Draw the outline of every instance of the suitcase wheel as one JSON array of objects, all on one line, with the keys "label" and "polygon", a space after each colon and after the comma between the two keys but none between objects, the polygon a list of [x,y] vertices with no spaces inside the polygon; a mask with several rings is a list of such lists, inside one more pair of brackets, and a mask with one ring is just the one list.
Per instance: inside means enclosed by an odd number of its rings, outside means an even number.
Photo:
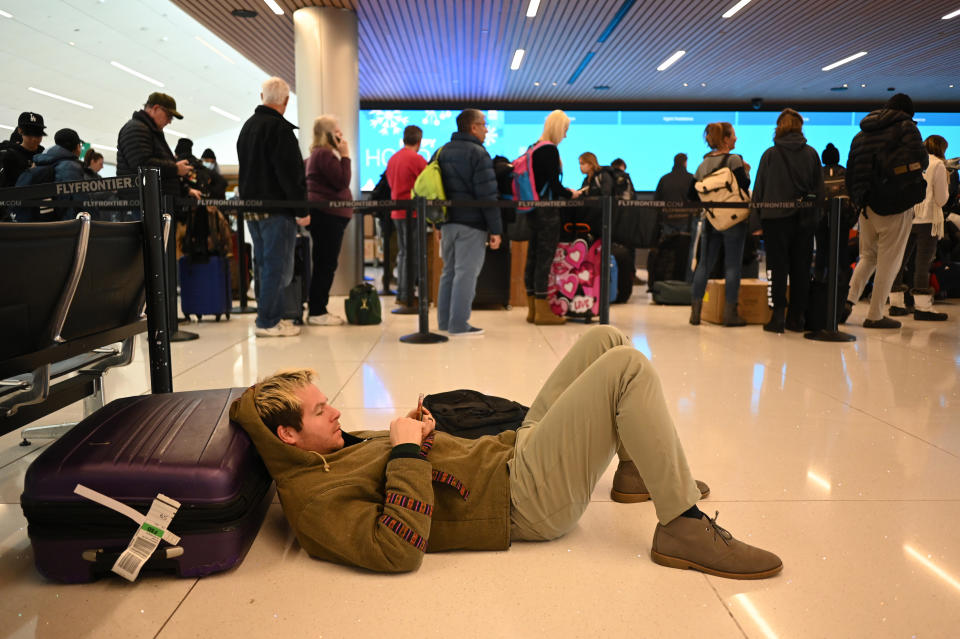
[{"label": "suitcase wheel", "polygon": [[215,320],[216,322],[220,322],[221,318],[221,313],[220,315],[219,313],[215,315]]}]

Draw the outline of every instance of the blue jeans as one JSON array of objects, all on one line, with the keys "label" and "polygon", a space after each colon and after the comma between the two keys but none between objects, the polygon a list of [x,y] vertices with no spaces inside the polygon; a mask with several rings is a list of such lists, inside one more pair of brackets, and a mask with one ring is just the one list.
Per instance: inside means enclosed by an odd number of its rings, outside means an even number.
[{"label": "blue jeans", "polygon": [[440,279],[437,304],[438,312],[438,328],[453,333],[466,332],[469,327],[468,322],[475,293],[476,283],[483,265],[486,249],[487,231],[459,224],[448,224],[442,226],[441,255],[444,263]]},{"label": "blue jeans", "polygon": [[250,232],[254,253],[255,276],[258,283],[257,310],[256,327],[261,328],[272,328],[282,319],[283,291],[292,281],[294,269],[294,252],[297,233],[297,225],[292,216],[284,214],[274,214],[262,220],[251,220],[247,222]]},{"label": "blue jeans", "polygon": [[749,223],[743,222],[722,231],[717,230],[705,219],[700,244],[700,254],[693,280],[692,293],[692,300],[702,300],[706,288],[708,276],[718,258],[721,245],[724,249],[725,263],[725,297],[727,306],[735,306],[738,302],[743,254]]}]

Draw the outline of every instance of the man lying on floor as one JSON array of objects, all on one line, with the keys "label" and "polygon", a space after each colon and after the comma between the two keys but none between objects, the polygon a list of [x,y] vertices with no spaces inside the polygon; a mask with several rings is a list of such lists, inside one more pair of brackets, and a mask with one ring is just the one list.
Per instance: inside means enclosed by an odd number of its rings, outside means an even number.
[{"label": "man lying on floor", "polygon": [[391,421],[390,430],[351,434],[340,430],[339,413],[312,382],[312,370],[281,372],[248,389],[231,407],[231,415],[250,435],[276,482],[283,509],[302,547],[313,557],[387,573],[417,570],[427,551],[507,549],[512,540],[552,540],[570,531],[589,504],[594,487],[621,445],[639,472],[636,483],[653,498],[658,518],[651,553],[654,562],[676,568],[691,568],[722,577],[754,580],[779,574],[783,564],[776,554],[742,543],[697,508],[696,502],[707,489],[692,478],[654,367],[617,329],[601,325],[586,332],[563,358],[536,397],[520,429],[470,440],[435,431],[429,412],[417,421],[417,411]]}]

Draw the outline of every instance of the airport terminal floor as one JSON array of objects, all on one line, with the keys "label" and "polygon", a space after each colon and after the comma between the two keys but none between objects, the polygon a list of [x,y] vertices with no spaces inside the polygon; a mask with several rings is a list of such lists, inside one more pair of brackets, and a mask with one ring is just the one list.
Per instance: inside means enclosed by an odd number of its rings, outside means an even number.
[{"label": "airport terminal floor", "polygon": [[[781,575],[761,581],[734,581],[655,565],[649,555],[656,519],[652,503],[616,504],[609,497],[615,460],[595,489],[593,501],[577,527],[560,541],[514,544],[509,551],[428,554],[419,571],[392,577],[310,559],[298,545],[275,502],[247,558],[234,570],[200,579],[148,576],[131,585],[116,576],[86,585],[65,586],[44,581],[36,571],[19,502],[25,470],[45,444],[23,449],[15,432],[0,439],[0,635],[13,638],[38,637],[525,637],[951,637],[960,625],[960,496],[960,304],[943,303],[948,322],[906,322],[900,331],[862,329],[866,305],[858,304],[846,328],[858,341],[846,344],[812,342],[795,333],[775,335],[754,327],[688,326],[689,307],[655,306],[639,286],[628,304],[611,307],[611,319],[657,367],[693,473],[713,490],[699,506],[739,538],[776,552],[785,562]],[[486,335],[421,346],[399,343],[398,336],[417,331],[417,317],[390,315],[393,299],[384,297],[384,324],[374,326],[305,327],[299,338],[254,338],[253,314],[190,325],[200,339],[172,345],[174,390],[245,386],[282,367],[314,366],[318,384],[342,412],[344,428],[386,428],[390,419],[414,406],[419,394],[467,387],[529,403],[549,372],[587,327],[581,323],[540,327],[524,322],[526,309],[475,311],[471,323],[486,330]],[[150,384],[142,335],[134,364],[110,371],[106,379],[107,399],[146,392]],[[79,415],[79,404],[43,420],[52,424]]]}]

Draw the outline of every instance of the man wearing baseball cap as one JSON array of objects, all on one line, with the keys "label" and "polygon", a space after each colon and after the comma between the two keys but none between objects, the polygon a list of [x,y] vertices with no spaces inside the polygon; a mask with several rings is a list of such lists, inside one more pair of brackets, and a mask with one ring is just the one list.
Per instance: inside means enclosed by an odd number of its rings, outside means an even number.
[{"label": "man wearing baseball cap", "polygon": [[[34,166],[21,174],[16,186],[23,186],[51,181],[56,182],[64,182],[77,181],[85,179],[82,163],[79,159],[83,143],[75,130],[68,128],[57,130],[54,136],[55,145],[44,151],[33,156]],[[17,221],[47,221],[72,219],[75,215],[74,209],[54,209],[52,215],[40,216],[39,210],[27,208],[17,212]],[[84,199],[85,196],[79,195],[73,199]]]},{"label": "man wearing baseball cap", "polygon": [[149,95],[143,108],[133,114],[131,118],[121,129],[118,136],[117,176],[135,175],[140,167],[151,167],[160,169],[162,194],[178,196],[190,195],[199,199],[200,193],[194,189],[189,189],[181,178],[186,176],[191,169],[188,159],[177,161],[164,136],[163,130],[174,118],[183,119],[182,114],[178,112],[174,98],[164,93],[156,92]]},{"label": "man wearing baseball cap", "polygon": [[43,117],[39,114],[31,112],[22,112],[18,119],[18,126],[11,135],[10,139],[0,143],[0,188],[14,186],[20,174],[31,166],[34,155],[44,150],[40,143],[46,134]]}]

